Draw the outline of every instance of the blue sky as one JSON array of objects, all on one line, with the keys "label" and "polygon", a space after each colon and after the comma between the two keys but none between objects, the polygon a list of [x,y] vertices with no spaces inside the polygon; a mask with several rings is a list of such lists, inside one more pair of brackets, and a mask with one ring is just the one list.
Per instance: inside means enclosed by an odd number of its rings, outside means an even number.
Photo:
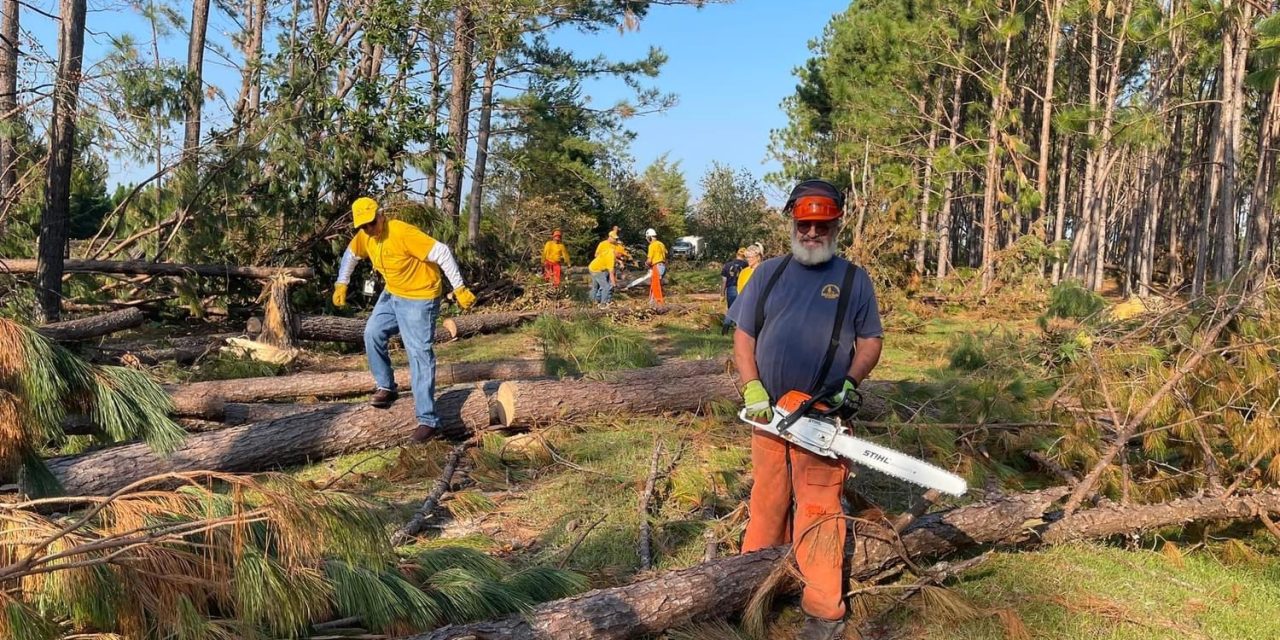
[{"label": "blue sky", "polygon": [[[652,46],[660,47],[670,58],[653,85],[679,96],[678,106],[664,113],[635,117],[626,126],[638,135],[631,150],[641,168],[664,153],[679,161],[695,197],[700,191],[698,183],[714,161],[748,171],[760,178],[779,167],[775,162],[766,162],[770,131],[787,124],[780,102],[795,91],[794,69],[810,57],[809,43],[819,38],[832,15],[847,9],[850,0],[743,0],[727,5],[710,5],[699,10],[688,7],[655,7],[636,31],[624,33],[575,34],[556,39],[558,43],[586,55],[602,53],[617,59],[639,58]],[[608,106],[625,97],[626,88],[618,83],[599,82],[587,87],[597,106]],[[785,196],[767,187],[771,199],[781,202]]]},{"label": "blue sky", "polygon": [[[652,9],[637,31],[584,34],[570,31],[556,35],[555,42],[584,56],[603,54],[614,59],[642,58],[652,45],[661,49],[670,57],[660,76],[647,83],[678,96],[678,105],[665,112],[628,119],[626,127],[637,134],[631,150],[640,169],[664,153],[679,161],[695,198],[700,192],[699,181],[714,161],[748,171],[759,178],[779,167],[766,159],[770,132],[787,124],[780,102],[795,90],[793,70],[811,56],[810,43],[819,38],[832,15],[848,8],[850,0],[739,0],[731,4],[707,6],[703,8],[658,6]],[[149,54],[150,26],[125,0],[90,0],[87,24],[86,65],[98,62],[110,45],[109,35],[132,33],[144,52]],[[53,21],[24,10],[24,25],[38,54],[56,55],[56,31]],[[210,50],[205,61],[206,81],[221,86],[232,101],[238,88],[238,70]],[[618,81],[595,81],[585,85],[595,107],[605,108],[629,96],[630,90]],[[227,47],[227,36],[238,29],[233,20],[214,9],[210,22],[210,40]],[[112,158],[112,182],[137,180],[151,172],[121,159]],[[173,33],[161,43],[161,56],[185,61],[185,34]],[[226,114],[217,98],[206,104],[206,123],[220,123]],[[56,0],[35,0],[31,6],[56,14]],[[178,1],[172,5],[189,20],[190,3]],[[765,187],[772,201],[785,199],[781,192]]]}]

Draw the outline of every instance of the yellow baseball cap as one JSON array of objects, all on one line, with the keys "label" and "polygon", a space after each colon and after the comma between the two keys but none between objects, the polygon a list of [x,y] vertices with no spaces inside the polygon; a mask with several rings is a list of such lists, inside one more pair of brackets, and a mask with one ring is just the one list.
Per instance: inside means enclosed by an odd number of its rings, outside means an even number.
[{"label": "yellow baseball cap", "polygon": [[608,235],[609,240],[610,239],[614,239],[614,240],[618,239],[618,232],[615,230],[611,230]]},{"label": "yellow baseball cap", "polygon": [[353,202],[352,207],[353,225],[358,228],[374,220],[377,212],[378,206],[376,201],[369,197],[360,197]]}]

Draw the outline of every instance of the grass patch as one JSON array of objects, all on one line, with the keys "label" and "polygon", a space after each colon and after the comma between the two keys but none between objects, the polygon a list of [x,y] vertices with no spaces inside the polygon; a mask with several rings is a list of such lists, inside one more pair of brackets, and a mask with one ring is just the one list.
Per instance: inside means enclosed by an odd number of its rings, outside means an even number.
[{"label": "grass patch", "polygon": [[661,349],[665,355],[689,359],[706,359],[730,356],[733,348],[733,334],[721,335],[718,318],[715,318],[715,328],[687,324],[683,322],[665,322],[655,328]]},{"label": "grass patch", "polygon": [[519,358],[537,357],[539,350],[539,345],[534,333],[529,328],[520,328],[513,331],[487,335],[436,345],[435,350],[438,358],[450,362],[481,362]]},{"label": "grass patch", "polygon": [[656,352],[644,334],[636,330],[598,319],[583,316],[567,321],[549,315],[538,318],[532,329],[542,343],[548,372],[554,375],[569,375],[655,366],[659,360]]},{"label": "grass patch", "polygon": [[[1198,638],[1241,639],[1280,638],[1280,569],[1274,560],[1227,567],[1206,552],[1183,555],[1179,566],[1158,552],[1131,552],[1099,545],[1070,545],[1035,553],[1000,553],[953,587],[976,605],[990,609],[1013,608],[1035,638],[1140,640]],[[967,621],[950,621],[902,611],[893,618],[907,637],[935,640],[1002,640],[1007,637],[999,621],[990,617]]]},{"label": "grass patch", "polygon": [[172,379],[182,382],[192,382],[277,376],[286,371],[283,366],[222,353],[217,353],[189,367],[179,367],[170,363],[156,373],[166,379]]},{"label": "grass patch", "polygon": [[697,263],[675,260],[668,263],[669,267],[664,286],[664,293],[714,293],[721,291],[721,283],[720,268],[701,263]]}]

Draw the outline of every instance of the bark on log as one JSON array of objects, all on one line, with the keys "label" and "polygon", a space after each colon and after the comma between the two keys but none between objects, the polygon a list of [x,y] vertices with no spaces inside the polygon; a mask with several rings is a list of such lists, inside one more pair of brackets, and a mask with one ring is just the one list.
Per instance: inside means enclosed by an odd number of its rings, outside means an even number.
[{"label": "bark on log", "polygon": [[[362,404],[330,404],[293,416],[190,436],[181,449],[166,457],[156,454],[147,445],[140,443],[108,448],[86,454],[50,459],[47,465],[69,495],[104,495],[146,476],[167,472],[201,470],[237,472],[261,471],[362,450],[405,444],[416,425],[412,397],[404,396],[389,410],[376,409]],[[450,437],[461,437],[490,425],[489,405],[484,389],[479,385],[445,391],[437,399],[436,408],[442,420],[443,435]]]},{"label": "bark on log", "polygon": [[475,335],[492,333],[512,327],[537,318],[539,314],[535,312],[515,312],[511,313],[495,313],[463,315],[444,319],[440,324],[447,339],[458,339]]},{"label": "bark on log", "polygon": [[[673,571],[626,586],[592,591],[575,597],[543,604],[525,615],[465,625],[448,626],[426,634],[415,635],[407,640],[438,640],[474,638],[489,640],[569,640],[580,639],[617,640],[661,633],[667,629],[701,619],[733,615],[745,605],[754,590],[788,552],[788,547],[775,547],[758,552],[719,559],[682,570]],[[1001,541],[1022,531],[1024,521],[1040,516],[1050,503],[1065,494],[1065,490],[1052,490],[1026,494],[1020,494],[986,503],[980,503],[920,518],[907,527],[901,539],[911,557],[949,552],[958,548]],[[853,578],[873,577],[891,563],[902,561],[892,547],[881,547],[868,554],[855,556],[849,563]]]},{"label": "bark on log", "polygon": [[[267,279],[279,275],[285,275],[297,278],[312,278],[315,272],[309,267],[270,267],[202,264],[158,263],[143,261],[113,261],[69,259],[64,261],[64,273],[108,273],[134,275],[169,275],[184,276],[195,275],[225,277],[242,277],[258,279]],[[19,274],[36,274],[36,259],[0,259],[0,272]]]},{"label": "bark on log", "polygon": [[[324,374],[298,374],[283,376],[210,381],[165,387],[174,402],[174,415],[221,419],[223,405],[227,403],[252,403],[275,400],[310,397],[323,398],[339,398],[371,393],[374,385],[369,371],[347,371]],[[436,382],[438,387],[475,381],[536,378],[546,374],[543,360],[526,359],[475,363],[437,363]],[[396,370],[396,382],[402,391],[411,389],[410,373],[406,367]]]},{"label": "bark on log", "polygon": [[[470,314],[443,319],[436,333],[436,342],[441,342],[500,331],[531,321],[543,315],[550,315],[565,319],[580,315],[591,317],[621,317],[659,315],[685,312],[698,308],[695,304],[673,304],[655,308],[644,306],[603,308],[566,308],[541,311]],[[317,315],[301,315],[297,316],[298,339],[340,342],[359,344],[363,342],[365,319]],[[261,321],[256,319],[257,327],[261,331]],[[255,333],[251,323],[250,334]]]},{"label": "bark on log", "polygon": [[582,417],[613,413],[657,414],[674,411],[698,411],[713,403],[740,397],[735,376],[725,373],[680,378],[676,373],[687,363],[676,363],[626,373],[613,380],[594,380],[590,379],[504,382],[499,386],[495,399],[496,418],[504,427],[527,429],[559,419]]},{"label": "bark on log", "polygon": [[170,340],[170,346],[160,347],[153,343],[144,342],[116,343],[98,346],[90,357],[94,362],[131,365],[154,365],[167,360],[173,360],[181,365],[190,364],[211,353],[215,353],[225,344],[227,339],[242,334],[226,333],[175,338]]},{"label": "bark on log", "polygon": [[[609,374],[602,380],[589,379],[504,382],[498,389],[494,401],[497,421],[506,427],[524,429],[559,419],[589,416],[604,413],[627,413],[658,414],[671,411],[698,411],[715,402],[740,399],[735,376],[726,372],[728,366],[722,359],[680,362]],[[867,383],[864,387],[864,403],[858,417],[871,420],[880,418],[892,410],[876,393],[888,388],[889,383]]]},{"label": "bark on log", "polygon": [[89,317],[47,324],[37,328],[37,332],[49,339],[61,342],[80,341],[99,337],[141,325],[145,320],[145,314],[137,308],[128,308]]}]

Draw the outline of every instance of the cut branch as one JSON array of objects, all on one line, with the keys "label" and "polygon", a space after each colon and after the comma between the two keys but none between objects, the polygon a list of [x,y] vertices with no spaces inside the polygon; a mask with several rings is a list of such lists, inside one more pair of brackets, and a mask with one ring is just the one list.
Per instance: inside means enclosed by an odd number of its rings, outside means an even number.
[{"label": "cut branch", "polygon": [[127,308],[116,311],[80,319],[51,323],[38,327],[36,331],[47,338],[61,342],[81,341],[99,337],[141,325],[145,320],[145,314],[137,308]]},{"label": "cut branch", "polygon": [[474,437],[454,447],[448,454],[440,477],[423,503],[414,513],[410,520],[392,536],[392,546],[400,546],[406,544],[423,530],[428,520],[451,485],[452,479],[466,451],[476,443]]}]

